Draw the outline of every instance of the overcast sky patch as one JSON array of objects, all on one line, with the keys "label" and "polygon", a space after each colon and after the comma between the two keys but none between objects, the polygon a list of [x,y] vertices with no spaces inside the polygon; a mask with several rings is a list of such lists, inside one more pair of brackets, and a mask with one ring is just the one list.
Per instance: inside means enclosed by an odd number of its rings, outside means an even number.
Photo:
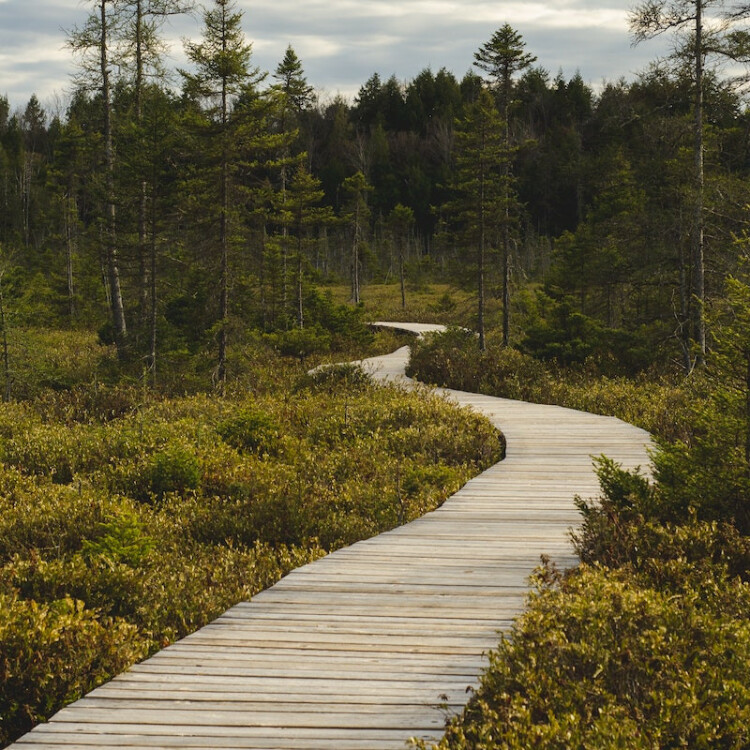
[{"label": "overcast sky patch", "polygon": [[[567,78],[579,71],[586,82],[596,87],[606,80],[629,79],[665,50],[664,42],[631,47],[627,26],[627,6],[616,0],[542,0],[502,2],[479,0],[318,0],[238,0],[237,7],[244,13],[243,24],[248,40],[253,43],[255,66],[273,72],[290,43],[302,60],[309,82],[321,91],[353,98],[361,85],[376,71],[384,78],[394,75],[407,82],[428,66],[435,72],[444,66],[460,79],[472,67],[473,54],[504,23],[509,23],[523,36],[529,50],[554,77],[561,69]],[[83,25],[94,3],[76,0],[0,0],[0,94],[7,94],[13,107],[23,107],[33,92],[43,101],[64,95],[70,91],[74,61],[65,46],[65,29]],[[164,27],[164,34],[172,43],[170,63],[184,66],[182,38],[199,39],[202,22],[198,16],[180,18]]]}]

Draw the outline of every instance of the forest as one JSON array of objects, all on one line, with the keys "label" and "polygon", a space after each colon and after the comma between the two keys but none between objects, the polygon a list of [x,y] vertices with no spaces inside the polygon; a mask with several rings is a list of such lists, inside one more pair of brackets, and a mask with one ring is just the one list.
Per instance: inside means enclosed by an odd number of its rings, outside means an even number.
[{"label": "forest", "polygon": [[[35,95],[17,111],[0,96],[0,743],[5,745],[89,689],[320,554],[416,518],[502,455],[502,438],[487,423],[432,396],[377,387],[353,366],[308,375],[313,366],[387,351],[401,344],[394,333],[373,333],[367,323],[381,318],[447,323],[449,332],[412,345],[411,373],[426,383],[569,406],[622,417],[649,430],[657,439],[652,480],[599,459],[601,498],[578,498],[583,523],[574,540],[582,564],[572,572],[541,565],[525,613],[491,656],[489,669],[463,715],[450,720],[441,748],[746,747],[750,742],[750,284],[749,270],[750,118],[741,66],[748,61],[747,8],[685,2],[646,2],[630,14],[634,42],[674,32],[674,53],[636,76],[591,87],[580,77],[541,69],[519,32],[506,23],[478,45],[467,74],[426,68],[410,81],[372,74],[353,100],[320,98],[291,45],[272,72],[257,69],[236,2],[215,0],[199,11],[201,37],[185,43],[187,70],[165,69],[164,20],[189,9],[179,0],[89,0],[89,15],[67,33],[78,71],[64,112],[46,113]],[[701,12],[711,7],[722,24],[701,26]]]}]

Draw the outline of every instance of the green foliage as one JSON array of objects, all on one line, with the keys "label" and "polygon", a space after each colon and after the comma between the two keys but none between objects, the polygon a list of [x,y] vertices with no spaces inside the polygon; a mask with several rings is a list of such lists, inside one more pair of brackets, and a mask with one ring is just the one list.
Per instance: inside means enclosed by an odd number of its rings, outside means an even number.
[{"label": "green foliage", "polygon": [[189,446],[175,442],[169,444],[151,458],[147,469],[150,491],[157,497],[162,498],[166,493],[175,492],[181,494],[198,487],[201,475],[201,468],[197,459]]},{"label": "green foliage", "polygon": [[635,378],[601,376],[598,361],[587,361],[580,367],[563,367],[553,362],[544,362],[515,348],[502,346],[496,333],[487,336],[488,346],[485,352],[479,352],[473,333],[460,329],[453,329],[444,334],[434,335],[412,344],[412,353],[407,372],[419,380],[441,386],[540,403],[551,403],[601,414],[612,415],[639,426],[666,440],[689,439],[693,432],[694,413],[690,404],[703,402],[700,381],[692,385],[667,377],[654,377],[645,372]]},{"label": "green foliage", "polygon": [[677,596],[667,591],[634,585],[626,574],[584,565],[564,579],[548,568],[539,570],[528,608],[491,656],[482,684],[462,716],[451,721],[439,748],[471,748],[484,750],[504,748],[634,748],[675,747],[708,748],[747,746],[750,714],[750,626],[745,614],[750,603],[750,585],[736,582],[729,584],[727,594],[735,598],[736,606],[723,610],[724,601],[713,600],[700,588],[687,584]]},{"label": "green foliage", "polygon": [[273,418],[266,413],[249,408],[245,408],[220,421],[216,427],[216,431],[226,443],[241,452],[245,451],[261,453],[273,453],[278,447],[280,435],[280,428]]},{"label": "green foliage", "polygon": [[[242,351],[246,382],[238,379],[236,395],[165,397],[134,387],[77,383],[69,391],[43,391],[29,403],[0,403],[0,649],[2,739],[11,740],[79,694],[153,650],[206,624],[233,604],[273,584],[287,572],[333,549],[398,525],[436,507],[471,475],[500,457],[502,445],[495,429],[474,414],[457,410],[436,396],[374,386],[360,368],[347,365],[322,369],[302,378],[300,365],[276,356],[257,336]],[[376,346],[395,341],[390,333]]]},{"label": "green foliage", "polygon": [[101,535],[93,539],[84,539],[82,547],[84,556],[90,559],[99,556],[103,558],[112,565],[122,563],[131,567],[138,567],[155,547],[155,540],[144,533],[143,525],[135,512],[124,512],[100,524]]},{"label": "green foliage", "polygon": [[602,374],[615,375],[633,375],[644,370],[656,360],[655,353],[648,345],[654,337],[644,328],[634,331],[608,326],[596,319],[579,312],[573,298],[554,299],[539,292],[537,306],[544,310],[544,314],[526,327],[520,345],[522,350],[543,361],[552,361],[563,366],[593,364]]},{"label": "green foliage", "polygon": [[3,746],[60,708],[123,670],[146,653],[147,645],[138,638],[136,627],[121,620],[101,617],[85,607],[83,603],[68,597],[48,602],[26,600],[0,591],[0,727],[0,742]]},{"label": "green foliage", "polygon": [[321,327],[309,327],[307,328],[295,328],[288,331],[275,334],[272,339],[275,343],[280,353],[284,355],[297,357],[302,362],[311,355],[330,352],[331,342],[330,336]]}]

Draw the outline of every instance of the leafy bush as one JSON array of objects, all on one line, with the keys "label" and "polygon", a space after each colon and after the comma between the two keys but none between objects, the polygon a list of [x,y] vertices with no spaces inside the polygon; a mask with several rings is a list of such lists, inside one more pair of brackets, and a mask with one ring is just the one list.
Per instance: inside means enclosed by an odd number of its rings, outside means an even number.
[{"label": "leafy bush", "polygon": [[166,493],[175,492],[181,494],[188,490],[193,490],[198,487],[201,477],[201,467],[195,454],[188,445],[184,445],[178,442],[172,442],[152,457],[147,468],[150,490],[157,498],[162,498]]},{"label": "leafy bush", "polygon": [[120,620],[100,617],[81,603],[68,597],[45,603],[25,600],[0,592],[0,734],[0,744],[4,745],[30,729],[35,723],[48,717],[64,705],[120,672],[147,653],[147,645],[137,636],[137,628]]},{"label": "leafy bush", "polygon": [[474,334],[461,329],[450,329],[445,333],[432,335],[413,344],[407,373],[424,382],[451,388],[540,403],[550,403],[591,412],[615,416],[642,427],[666,440],[689,439],[693,431],[694,413],[691,405],[702,400],[700,380],[693,384],[675,381],[667,377],[653,377],[646,373],[633,378],[602,376],[595,361],[576,368],[562,367],[553,362],[544,362],[514,348],[502,346],[496,333],[488,334],[486,351],[480,352]]},{"label": "leafy bush", "polygon": [[[498,748],[623,748],[686,747],[709,750],[718,747],[746,747],[750,739],[750,622],[736,611],[724,612],[703,596],[702,590],[686,587],[681,596],[632,584],[626,573],[583,565],[564,579],[548,568],[540,571],[527,609],[490,657],[490,665],[463,715],[451,721],[439,748],[486,750]],[[729,584],[744,613],[750,605],[750,584]]]},{"label": "leafy bush", "polygon": [[251,408],[244,408],[219,422],[216,427],[216,431],[223,440],[231,446],[240,451],[246,451],[260,453],[274,453],[278,446],[280,428],[273,418],[267,413]]}]

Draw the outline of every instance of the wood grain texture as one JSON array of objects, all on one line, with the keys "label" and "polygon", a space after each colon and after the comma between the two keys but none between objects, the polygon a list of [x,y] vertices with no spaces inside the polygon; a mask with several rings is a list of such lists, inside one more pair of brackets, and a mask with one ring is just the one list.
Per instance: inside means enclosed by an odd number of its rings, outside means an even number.
[{"label": "wood grain texture", "polygon": [[[271,750],[387,750],[403,747],[408,737],[439,738],[447,711],[458,711],[468,698],[467,687],[476,685],[487,652],[523,607],[529,575],[544,553],[564,567],[575,563],[568,530],[579,521],[572,498],[596,496],[598,488],[591,457],[605,454],[629,468],[648,467],[649,435],[618,420],[564,409],[442,389],[444,396],[486,415],[506,434],[508,458],[472,480],[437,510],[405,526],[341,550],[291,573],[275,586],[232,608],[217,620],[90,693],[17,741],[18,750],[117,748],[248,748]],[[376,379],[404,382],[407,347],[362,363]],[[420,334],[436,326],[382,323]]]}]

